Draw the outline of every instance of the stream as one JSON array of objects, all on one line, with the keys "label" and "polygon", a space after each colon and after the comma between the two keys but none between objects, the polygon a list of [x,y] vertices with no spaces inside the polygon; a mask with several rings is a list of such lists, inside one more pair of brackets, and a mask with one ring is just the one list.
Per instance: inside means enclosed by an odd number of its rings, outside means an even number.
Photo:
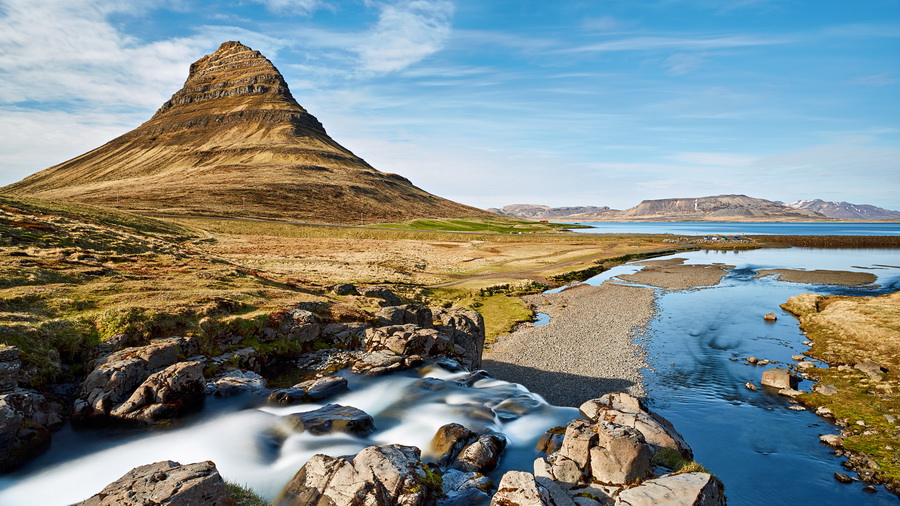
[{"label": "stream", "polygon": [[[864,493],[860,483],[841,485],[833,479],[833,472],[844,470],[829,448],[819,443],[818,436],[839,430],[810,412],[788,410],[788,398],[743,387],[748,380],[758,384],[763,368],[743,364],[748,355],[785,363],[805,349],[796,319],[777,307],[791,296],[806,292],[871,296],[900,289],[900,258],[896,250],[826,250],[793,248],[735,252],[701,251],[672,255],[696,264],[724,263],[735,266],[716,287],[657,293],[658,313],[642,340],[650,359],[645,375],[650,407],[672,421],[693,448],[696,459],[724,481],[729,504],[898,504],[898,498],[880,487],[876,494]],[[85,499],[136,466],[162,460],[188,463],[213,459],[225,479],[248,486],[271,500],[312,454],[351,455],[372,444],[401,443],[425,449],[439,427],[454,421],[476,431],[504,433],[509,443],[499,468],[490,474],[496,483],[507,469],[531,471],[537,438],[547,429],[578,417],[577,409],[551,406],[519,385],[433,366],[379,378],[369,378],[344,372],[351,390],[328,401],[356,407],[372,415],[378,430],[365,439],[339,434],[326,436],[292,435],[280,445],[271,444],[270,432],[280,415],[320,408],[322,403],[272,407],[256,395],[209,400],[203,412],[185,420],[181,427],[148,432],[103,429],[75,431],[68,426],[55,435],[49,451],[14,473],[0,477],[0,505],[65,505]],[[839,269],[874,273],[880,286],[847,287],[783,282],[770,277],[756,278],[756,271],[765,268]],[[622,265],[586,282],[622,282],[616,276],[638,270],[638,265]],[[761,316],[771,311],[779,315],[776,323],[765,322]]]}]

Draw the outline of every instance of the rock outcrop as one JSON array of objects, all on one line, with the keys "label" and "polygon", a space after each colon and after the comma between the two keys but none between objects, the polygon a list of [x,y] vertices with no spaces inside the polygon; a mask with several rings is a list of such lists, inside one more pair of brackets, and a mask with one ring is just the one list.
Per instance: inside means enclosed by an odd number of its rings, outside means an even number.
[{"label": "rock outcrop", "polygon": [[224,482],[214,464],[209,461],[184,465],[171,461],[165,461],[138,467],[133,469],[92,497],[75,506],[145,506],[149,505],[166,506],[196,505],[213,506],[235,506],[235,503],[228,493]]},{"label": "rock outcrop", "polygon": [[329,137],[321,123],[294,99],[282,75],[266,57],[239,42],[230,41],[192,64],[183,88],[175,93],[146,123],[92,151],[32,175],[22,181],[2,188],[2,192],[52,200],[77,201],[131,210],[154,211],[175,214],[271,218],[313,222],[344,223],[401,221],[415,218],[477,216],[489,213],[429,194],[399,175],[380,172]]},{"label": "rock outcrop", "polygon": [[441,493],[440,482],[421,462],[419,449],[413,447],[399,445],[369,446],[351,459],[315,455],[301,468],[275,500],[274,504],[280,506],[321,505],[346,506],[361,504],[394,504],[417,505],[434,504]]}]

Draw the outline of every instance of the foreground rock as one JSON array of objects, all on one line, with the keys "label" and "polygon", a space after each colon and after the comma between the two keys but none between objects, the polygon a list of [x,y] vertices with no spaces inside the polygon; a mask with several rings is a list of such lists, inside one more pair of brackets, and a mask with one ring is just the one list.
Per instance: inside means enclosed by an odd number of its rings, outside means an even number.
[{"label": "foreground rock", "polygon": [[227,492],[226,486],[214,464],[209,461],[185,465],[170,461],[164,461],[135,468],[90,498],[77,504],[76,506],[145,506],[149,505],[166,506],[196,505],[213,506],[234,506],[234,502]]},{"label": "foreground rock", "polygon": [[277,432],[287,435],[292,433],[307,432],[316,435],[325,435],[337,432],[345,433],[360,437],[364,437],[375,431],[374,419],[365,412],[354,407],[330,404],[321,408],[306,412],[287,415],[281,418],[276,427]]},{"label": "foreground rock", "polygon": [[301,468],[273,503],[279,506],[322,505],[345,506],[367,504],[399,504],[414,505],[434,504],[441,493],[440,483],[421,462],[419,448],[399,445],[386,445],[366,448],[351,459],[315,455]]},{"label": "foreground rock", "polygon": [[726,504],[721,483],[710,474],[694,472],[667,476],[647,481],[636,487],[624,490],[617,497],[615,504],[633,506],[653,506],[663,504],[702,506],[722,506]]}]

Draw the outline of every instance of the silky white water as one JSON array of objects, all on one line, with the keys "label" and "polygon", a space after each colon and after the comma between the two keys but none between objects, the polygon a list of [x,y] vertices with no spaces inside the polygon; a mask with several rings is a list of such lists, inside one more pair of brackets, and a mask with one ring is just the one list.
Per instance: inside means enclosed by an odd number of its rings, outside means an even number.
[{"label": "silky white water", "polygon": [[[106,449],[90,431],[61,444],[55,443],[48,454],[22,472],[5,477],[0,483],[0,505],[40,504],[49,506],[71,504],[93,495],[134,467],[163,460],[185,463],[212,460],[226,480],[246,485],[271,500],[311,456],[318,453],[334,456],[354,455],[367,446],[394,443],[420,447],[427,462],[430,441],[441,426],[455,421],[479,433],[502,432],[509,441],[496,476],[508,469],[531,470],[536,440],[550,427],[561,425],[578,416],[576,409],[553,407],[519,385],[486,378],[477,380],[469,386],[463,381],[469,373],[452,373],[432,366],[420,377],[412,373],[372,379],[348,374],[351,391],[331,398],[328,402],[362,409],[374,418],[377,430],[366,439],[343,434],[316,436],[305,433],[293,434],[280,444],[269,433],[281,416],[320,408],[325,404],[304,404],[285,407],[264,405],[260,397],[257,408],[211,409],[183,428],[163,430],[129,439]],[[64,453],[81,455],[38,470],[29,470]],[[80,449],[78,439],[90,441]]]}]

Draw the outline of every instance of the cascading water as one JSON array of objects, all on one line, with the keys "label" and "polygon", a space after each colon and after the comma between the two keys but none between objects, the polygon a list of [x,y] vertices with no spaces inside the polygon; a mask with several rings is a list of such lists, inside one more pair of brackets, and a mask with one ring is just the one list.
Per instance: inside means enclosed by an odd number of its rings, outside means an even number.
[{"label": "cascading water", "polygon": [[519,385],[464,372],[450,372],[439,367],[427,366],[417,375],[411,372],[377,378],[369,378],[347,373],[350,391],[327,402],[359,408],[373,417],[377,430],[365,439],[341,433],[319,436],[303,433],[292,434],[281,442],[272,436],[274,428],[281,416],[321,408],[323,404],[304,404],[285,407],[265,405],[259,398],[256,407],[240,407],[241,398],[222,401],[211,399],[205,411],[182,428],[165,430],[143,435],[132,435],[99,431],[61,434],[55,439],[51,450],[24,469],[0,480],[0,505],[37,504],[45,505],[70,504],[89,497],[136,466],[163,460],[173,460],[183,463],[213,460],[226,480],[246,485],[271,500],[312,455],[319,453],[335,456],[355,454],[367,446],[394,443],[416,446],[423,450],[423,459],[428,462],[430,441],[441,426],[455,421],[479,433],[502,433],[509,442],[499,468],[491,474],[496,481],[508,469],[531,471],[537,439],[550,427],[563,425],[579,415],[576,409],[551,406]]}]

